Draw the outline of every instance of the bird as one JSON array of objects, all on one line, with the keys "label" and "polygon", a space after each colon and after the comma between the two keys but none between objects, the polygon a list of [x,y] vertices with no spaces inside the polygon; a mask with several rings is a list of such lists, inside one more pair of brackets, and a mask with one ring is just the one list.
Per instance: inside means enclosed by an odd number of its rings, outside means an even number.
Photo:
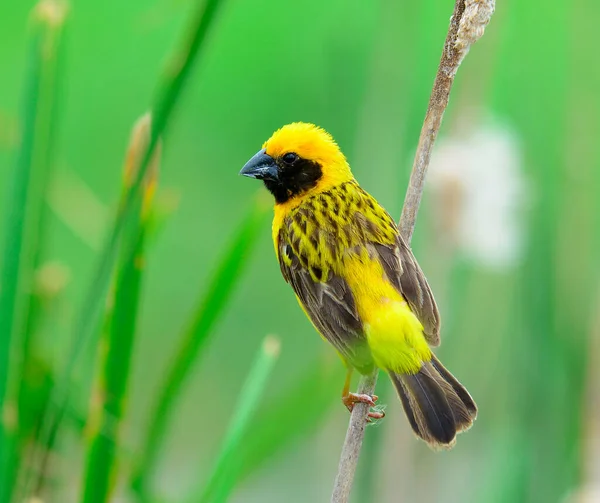
[{"label": "bird", "polygon": [[[402,237],[394,220],[372,196],[360,187],[353,175],[346,158],[332,136],[322,128],[307,122],[295,122],[279,128],[244,165],[239,174],[263,181],[275,200],[272,233],[275,252],[284,280],[291,286],[301,307],[321,336],[334,347],[348,369],[341,399],[351,412],[355,403],[364,402],[373,407],[378,397],[349,392],[351,377],[354,370],[366,376],[378,369],[387,372],[397,392],[412,430],[433,449],[449,449],[455,444],[457,434],[470,428],[477,415],[477,406],[466,388],[440,363],[431,348],[440,345],[440,315],[430,287],[410,248]],[[370,408],[369,418],[381,419],[383,412]]]}]

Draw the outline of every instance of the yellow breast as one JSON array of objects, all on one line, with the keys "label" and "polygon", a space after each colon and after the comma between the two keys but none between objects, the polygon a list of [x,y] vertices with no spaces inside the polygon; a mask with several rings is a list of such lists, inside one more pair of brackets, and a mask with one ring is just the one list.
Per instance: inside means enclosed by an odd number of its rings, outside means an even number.
[{"label": "yellow breast", "polygon": [[354,296],[359,314],[364,324],[365,334],[376,365],[380,368],[400,373],[417,373],[423,362],[431,360],[431,352],[423,334],[423,327],[402,296],[385,278],[383,269],[379,262],[370,258],[367,252],[363,251],[360,255],[352,255],[344,260],[345,278]]},{"label": "yellow breast", "polygon": [[376,244],[395,246],[398,231],[392,219],[374,199],[360,188],[355,181],[340,184],[307,198],[294,198],[276,206],[273,224],[273,238],[277,255],[279,250],[278,240],[281,234],[283,240],[290,245],[293,253],[316,282],[332,274],[343,278],[352,294],[374,362],[380,368],[400,373],[417,373],[423,362],[431,360],[431,353],[423,333],[423,327],[399,291],[388,281],[378,257],[372,247]]}]

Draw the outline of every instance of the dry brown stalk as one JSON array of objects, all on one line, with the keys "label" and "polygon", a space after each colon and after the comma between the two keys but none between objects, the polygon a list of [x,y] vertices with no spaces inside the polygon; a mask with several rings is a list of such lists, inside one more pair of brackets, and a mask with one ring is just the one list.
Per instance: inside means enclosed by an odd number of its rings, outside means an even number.
[{"label": "dry brown stalk", "polygon": [[[440,63],[437,72],[421,132],[399,224],[401,234],[408,244],[411,240],[424,186],[424,181],[429,163],[433,146],[441,124],[444,112],[447,106],[452,85],[459,66],[473,44],[482,36],[495,8],[495,0],[456,0]],[[343,447],[331,501],[333,503],[348,503],[363,441],[369,405],[360,403],[353,408]],[[372,395],[374,394],[378,371],[373,374],[361,377],[358,393]]]}]

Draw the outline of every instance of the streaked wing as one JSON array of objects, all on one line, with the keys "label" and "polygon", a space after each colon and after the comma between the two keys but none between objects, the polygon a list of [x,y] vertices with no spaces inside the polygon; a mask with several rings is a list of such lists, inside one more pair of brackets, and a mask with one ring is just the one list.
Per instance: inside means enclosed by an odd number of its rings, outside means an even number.
[{"label": "streaked wing", "polygon": [[365,352],[367,348],[362,325],[358,315],[353,295],[344,279],[334,273],[332,269],[319,268],[317,264],[312,263],[310,258],[291,244],[298,244],[292,231],[283,227],[279,234],[278,245],[278,256],[282,274],[285,280],[291,285],[307,314],[317,329],[337,350],[345,359],[357,367],[369,364],[370,358]]},{"label": "streaked wing", "polygon": [[426,340],[432,346],[438,346],[440,342],[440,316],[430,287],[411,250],[403,240],[395,223],[386,211],[378,204],[376,200],[365,191],[358,187],[358,194],[366,202],[357,204],[359,210],[354,216],[355,225],[363,229],[361,233],[367,246],[372,245],[388,279],[404,297],[412,310],[423,326]]},{"label": "streaked wing", "polygon": [[425,338],[430,346],[438,346],[440,342],[440,315],[430,287],[411,250],[405,243],[399,234],[395,245],[389,245],[377,244],[376,248],[388,279],[404,297],[412,310],[423,326]]}]

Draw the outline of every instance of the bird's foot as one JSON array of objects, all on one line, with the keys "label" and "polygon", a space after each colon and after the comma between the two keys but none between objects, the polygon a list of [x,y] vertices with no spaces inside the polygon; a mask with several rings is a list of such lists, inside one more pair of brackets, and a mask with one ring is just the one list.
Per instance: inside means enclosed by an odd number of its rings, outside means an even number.
[{"label": "bird's foot", "polygon": [[[366,403],[371,407],[375,407],[379,396],[375,395],[361,394],[350,392],[342,397],[342,401],[349,411],[352,412],[355,404],[358,403]],[[385,417],[385,413],[381,410],[369,410],[367,418],[367,422],[372,422],[373,419],[381,419]]]}]

